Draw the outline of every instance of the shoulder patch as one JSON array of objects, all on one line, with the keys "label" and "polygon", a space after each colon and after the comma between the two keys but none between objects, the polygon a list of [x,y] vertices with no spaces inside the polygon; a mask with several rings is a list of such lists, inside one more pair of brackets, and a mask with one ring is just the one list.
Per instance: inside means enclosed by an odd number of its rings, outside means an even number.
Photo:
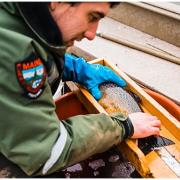
[{"label": "shoulder patch", "polygon": [[17,62],[15,66],[16,70],[17,77],[20,84],[23,88],[25,90],[25,94],[29,97],[34,99],[40,96],[42,93],[44,89],[44,85],[46,80],[47,74],[44,66],[41,59],[34,54],[33,54],[27,58],[23,61],[19,62]]}]

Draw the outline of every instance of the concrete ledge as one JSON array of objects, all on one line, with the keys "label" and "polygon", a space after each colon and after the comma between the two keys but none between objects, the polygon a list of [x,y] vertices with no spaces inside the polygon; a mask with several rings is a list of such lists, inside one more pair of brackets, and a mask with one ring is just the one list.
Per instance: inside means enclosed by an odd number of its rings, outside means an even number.
[{"label": "concrete ledge", "polygon": [[173,14],[173,13],[168,10],[163,9],[156,7],[154,7],[145,3],[122,3],[119,5],[110,12],[109,17],[110,17],[118,21],[127,25],[135,28],[141,31],[151,35],[165,41],[177,46],[180,47],[180,15],[176,13]]}]

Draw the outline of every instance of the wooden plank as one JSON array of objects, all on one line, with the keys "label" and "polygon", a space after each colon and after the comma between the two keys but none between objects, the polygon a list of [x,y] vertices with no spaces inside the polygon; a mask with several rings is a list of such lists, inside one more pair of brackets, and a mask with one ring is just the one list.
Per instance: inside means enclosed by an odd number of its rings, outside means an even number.
[{"label": "wooden plank", "polygon": [[155,151],[153,151],[149,153],[146,157],[146,159],[148,163],[148,167],[150,168],[150,172],[152,173],[152,177],[157,178],[177,178],[176,174],[171,170],[159,156]]},{"label": "wooden plank", "polygon": [[126,158],[134,165],[136,169],[142,177],[152,177],[152,174],[148,166],[148,162],[147,162],[146,158],[140,149],[137,147],[136,142],[135,140],[129,140],[129,139],[123,142],[118,145],[117,146],[122,155]]},{"label": "wooden plank", "polygon": [[82,87],[81,87],[70,81],[65,83],[67,84],[67,85],[71,91],[75,93],[80,101],[85,107],[88,111],[90,113],[95,113],[95,114],[100,112],[103,113],[107,114],[107,113],[94,98],[87,90]]},{"label": "wooden plank", "polygon": [[119,37],[117,37],[114,35],[100,32],[96,34],[98,35],[96,36],[98,36],[105,39],[116,43],[119,44],[135,49],[151,55],[158,57],[171,62],[175,63],[179,65],[180,63],[180,58],[176,57],[173,55],[168,54],[167,52],[161,51],[157,49],[149,48],[148,46],[142,45],[134,42],[128,41],[130,40],[123,39]]},{"label": "wooden plank", "polygon": [[166,17],[166,16],[179,21],[180,19],[180,11],[178,6],[174,4],[165,2],[161,3],[156,2],[150,3],[152,2],[130,2],[128,3],[142,8],[162,15]]},{"label": "wooden plank", "polygon": [[179,24],[180,15],[175,13],[172,13],[168,11],[140,2],[125,2],[123,3],[122,3],[111,11],[111,12],[108,16],[122,23],[146,33],[158,38],[175,45],[178,47],[180,46],[179,32],[180,22]]}]

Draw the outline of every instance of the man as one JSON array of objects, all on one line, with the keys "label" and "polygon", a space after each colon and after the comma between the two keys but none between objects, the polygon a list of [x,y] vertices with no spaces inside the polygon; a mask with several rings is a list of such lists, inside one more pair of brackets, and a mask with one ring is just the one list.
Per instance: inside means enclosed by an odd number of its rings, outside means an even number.
[{"label": "man", "polygon": [[1,119],[0,122],[0,151],[11,161],[15,163],[28,175],[46,175],[85,159],[94,154],[105,151],[113,145],[118,143],[127,138],[139,138],[154,135],[159,135],[160,122],[156,117],[143,113],[134,113],[126,117],[119,114],[115,116],[108,116],[104,114],[96,114],[76,116],[63,121],[59,121],[55,112],[55,106],[52,96],[56,90],[60,79],[67,80],[72,80],[85,86],[96,99],[100,99],[102,95],[98,88],[101,83],[111,81],[123,87],[126,85],[126,82],[109,69],[99,65],[91,65],[85,62],[83,59],[74,57],[68,54],[64,55],[65,49],[69,46],[73,45],[74,41],[86,38],[90,40],[94,39],[99,20],[108,13],[111,3],[106,2],[102,3],[80,3],[53,2],[49,3],[0,3],[0,69],[1,73],[0,82],[0,108]]}]

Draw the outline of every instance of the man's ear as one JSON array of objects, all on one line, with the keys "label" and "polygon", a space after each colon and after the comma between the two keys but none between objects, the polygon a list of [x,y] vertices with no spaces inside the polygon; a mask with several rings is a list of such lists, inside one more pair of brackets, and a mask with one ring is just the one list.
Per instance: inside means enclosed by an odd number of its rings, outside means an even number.
[{"label": "man's ear", "polygon": [[50,2],[50,5],[49,6],[52,11],[54,11],[59,4],[59,2]]},{"label": "man's ear", "polygon": [[50,2],[49,7],[52,12],[56,10],[56,9],[60,12],[62,13],[66,11],[66,10],[72,6],[71,3],[67,2]]}]

